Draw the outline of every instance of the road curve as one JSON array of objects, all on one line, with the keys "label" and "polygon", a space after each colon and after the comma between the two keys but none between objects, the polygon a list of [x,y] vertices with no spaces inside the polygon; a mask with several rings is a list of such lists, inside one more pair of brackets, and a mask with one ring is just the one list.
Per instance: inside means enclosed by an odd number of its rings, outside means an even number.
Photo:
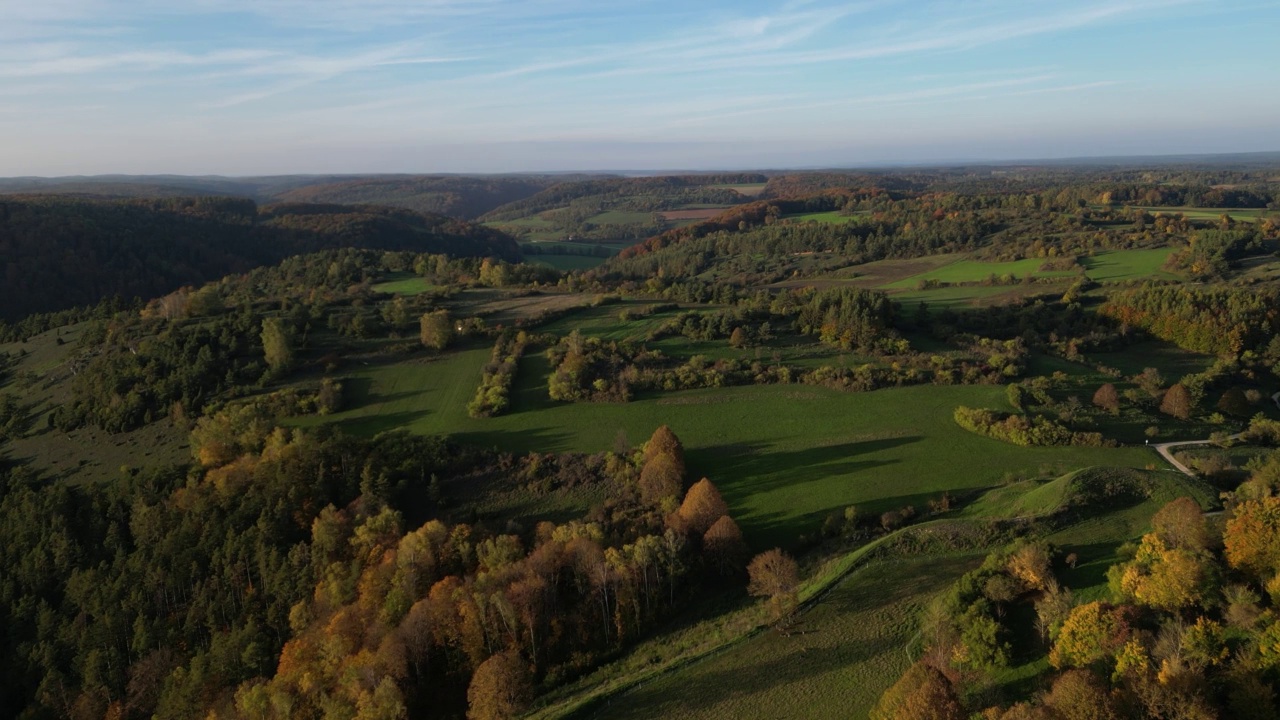
[{"label": "road curve", "polygon": [[[1210,439],[1202,440],[1184,441],[1154,444],[1148,446],[1154,449],[1169,463],[1179,471],[1191,477],[1196,477],[1195,473],[1185,465],[1175,459],[1170,451],[1171,448],[1184,446],[1203,445],[1211,444]],[[1238,433],[1228,437],[1227,440],[1237,440],[1242,438],[1243,433]]]}]

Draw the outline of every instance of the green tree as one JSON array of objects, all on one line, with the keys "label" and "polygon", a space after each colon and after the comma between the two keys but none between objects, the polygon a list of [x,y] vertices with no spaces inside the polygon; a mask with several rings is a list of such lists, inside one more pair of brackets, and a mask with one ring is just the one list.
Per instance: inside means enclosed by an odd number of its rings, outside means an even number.
[{"label": "green tree", "polygon": [[292,367],[294,360],[294,352],[291,331],[283,319],[273,317],[262,320],[261,340],[263,345],[266,362],[273,374],[280,375],[285,373]]},{"label": "green tree", "polygon": [[454,331],[453,323],[447,310],[438,310],[423,314],[420,319],[420,340],[425,347],[439,351],[447,347],[453,338]]}]

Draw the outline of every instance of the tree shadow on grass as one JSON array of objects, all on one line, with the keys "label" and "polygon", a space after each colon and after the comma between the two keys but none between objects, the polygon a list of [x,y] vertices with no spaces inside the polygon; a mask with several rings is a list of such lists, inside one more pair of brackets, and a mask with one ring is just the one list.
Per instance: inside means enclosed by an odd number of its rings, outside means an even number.
[{"label": "tree shadow on grass", "polygon": [[857,460],[860,456],[892,449],[920,441],[922,436],[902,437],[850,442],[792,451],[769,450],[763,443],[712,446],[689,451],[687,455],[691,475],[703,474],[727,479],[722,482],[728,494],[742,496],[783,486],[816,481],[825,478],[894,463],[899,460]]},{"label": "tree shadow on grass", "polygon": [[483,448],[490,448],[505,452],[525,453],[530,452],[557,452],[565,450],[573,436],[570,432],[544,427],[521,430],[492,430],[457,433],[450,435],[454,440],[462,444]]},{"label": "tree shadow on grass", "polygon": [[1075,568],[1063,567],[1057,569],[1060,580],[1067,588],[1089,588],[1107,583],[1106,572],[1115,561],[1116,550],[1121,543],[1115,542],[1104,542],[1087,544],[1064,544],[1061,549],[1063,553],[1074,553],[1078,557]]},{"label": "tree shadow on grass", "polygon": [[336,425],[345,433],[362,437],[372,437],[382,432],[406,428],[429,414],[428,410],[387,413],[348,418],[336,421]]}]

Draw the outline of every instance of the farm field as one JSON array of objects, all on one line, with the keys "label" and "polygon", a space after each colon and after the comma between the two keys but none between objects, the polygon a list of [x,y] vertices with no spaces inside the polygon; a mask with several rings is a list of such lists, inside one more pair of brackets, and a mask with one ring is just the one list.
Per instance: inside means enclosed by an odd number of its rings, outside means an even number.
[{"label": "farm field", "polygon": [[[681,645],[690,645],[687,635],[721,636],[722,649],[671,670],[632,689],[605,699],[586,718],[662,717],[674,713],[693,718],[780,717],[865,717],[883,690],[899,676],[919,650],[916,634],[924,607],[965,572],[979,565],[991,548],[980,547],[965,551],[891,551],[887,559],[874,560],[840,579],[811,606],[801,612],[787,634],[767,629],[736,642],[722,636],[726,631],[711,622],[680,631],[671,639]],[[1214,490],[1171,471],[1146,472],[1092,467],[1053,478],[1031,478],[993,489],[960,511],[956,520],[939,520],[934,527],[963,535],[967,517],[976,520],[1049,515],[1077,499],[1084,488],[1122,484],[1149,488],[1137,496],[1085,506],[1070,523],[1045,534],[1045,539],[1080,557],[1076,568],[1059,568],[1059,577],[1083,602],[1104,595],[1106,567],[1115,561],[1119,545],[1149,531],[1151,515],[1167,501],[1188,494],[1209,510],[1215,506]],[[996,677],[997,684],[1024,695],[1048,668],[1043,660],[1011,665]],[[865,554],[861,548],[823,565],[816,574]],[[923,527],[899,532],[928,538],[933,532]],[[601,672],[624,683],[627,670],[620,666],[621,674]],[[554,711],[541,716],[558,717]]]},{"label": "farm field", "polygon": [[768,183],[752,183],[748,184],[713,185],[708,187],[719,189],[729,189],[748,197],[754,197],[760,195],[765,189]]},{"label": "farm field", "polygon": [[1175,279],[1179,276],[1161,269],[1174,251],[1173,247],[1152,249],[1108,251],[1100,252],[1092,256],[1080,257],[1080,263],[1086,268],[1086,275],[1095,282],[1107,282],[1146,279]]},{"label": "farm field", "polygon": [[945,283],[959,283],[980,282],[992,276],[1000,277],[1009,276],[1018,278],[1031,277],[1069,277],[1075,274],[1070,271],[1054,271],[1044,272],[1039,269],[1046,261],[1037,257],[1011,262],[992,262],[964,259],[960,259],[923,273],[905,278],[883,286],[882,289],[889,290],[914,288],[921,282],[930,280]]},{"label": "farm field", "polygon": [[1271,214],[1265,209],[1214,208],[1174,207],[1144,206],[1135,206],[1136,209],[1144,210],[1153,215],[1165,214],[1170,215],[1183,214],[1187,219],[1198,220],[1216,220],[1225,214],[1237,221],[1254,222]]},{"label": "farm field", "polygon": [[833,224],[843,224],[848,222],[854,218],[850,215],[835,211],[822,212],[799,213],[784,216],[783,219],[795,222],[815,222]]},{"label": "farm field", "polygon": [[[422,434],[446,433],[472,444],[518,452],[597,452],[611,448],[620,430],[635,444],[645,439],[658,425],[669,424],[686,446],[691,476],[709,476],[718,485],[754,548],[793,544],[798,535],[815,530],[825,516],[852,503],[876,513],[911,503],[919,504],[945,491],[971,490],[995,484],[1004,473],[1032,472],[1044,464],[1077,467],[1098,464],[1143,467],[1156,459],[1142,448],[1023,448],[967,433],[950,419],[955,406],[1005,407],[1004,388],[987,386],[915,387],[856,393],[793,385],[753,386],[680,392],[641,398],[626,404],[554,403],[546,395],[547,360],[539,354],[525,355],[517,378],[511,414],[477,421],[464,410],[478,383],[490,348],[479,346],[429,361],[371,366],[348,374],[350,409],[326,418],[364,436],[401,426]],[[312,418],[301,418],[299,424],[317,422]]]},{"label": "farm field", "polygon": [[922,301],[932,308],[950,308],[987,306],[1007,303],[1030,295],[1053,294],[1061,294],[1070,286],[1070,281],[1065,279],[1060,282],[1004,285],[968,285],[933,288],[922,290],[903,290],[889,293],[890,297],[901,304],[907,310],[913,309]]},{"label": "farm field", "polygon": [[548,266],[561,271],[585,270],[597,267],[603,263],[607,258],[585,255],[549,254],[526,255],[527,262]]},{"label": "farm field", "polygon": [[883,692],[911,662],[905,649],[918,627],[918,616],[930,599],[979,563],[985,552],[961,555],[885,561],[865,567],[846,578],[815,607],[802,615],[795,631],[786,636],[769,629],[717,655],[660,678],[615,698],[588,717],[621,720],[658,717],[677,717],[701,720],[772,717],[862,718]]},{"label": "farm field", "polygon": [[438,288],[423,278],[408,272],[395,273],[385,281],[371,286],[375,292],[390,293],[405,296],[413,296]]}]

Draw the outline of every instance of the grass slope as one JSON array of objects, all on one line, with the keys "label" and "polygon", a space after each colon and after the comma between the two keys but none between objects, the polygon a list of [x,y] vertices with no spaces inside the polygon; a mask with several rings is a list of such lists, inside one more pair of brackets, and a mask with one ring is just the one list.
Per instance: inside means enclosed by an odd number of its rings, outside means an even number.
[{"label": "grass slope", "polygon": [[916,631],[919,612],[934,594],[940,592],[981,561],[982,553],[960,556],[928,557],[873,564],[852,574],[803,617],[795,631],[786,637],[774,631],[764,631],[720,654],[649,683],[616,699],[588,717],[617,719],[671,717],[703,720],[798,717],[813,718],[863,718],[884,690],[910,664],[905,648]]},{"label": "grass slope", "polygon": [[1004,389],[999,387],[913,387],[858,394],[801,386],[753,386],[672,393],[621,404],[561,404],[547,400],[548,362],[538,353],[523,358],[513,395],[513,413],[495,418],[474,420],[464,410],[478,383],[489,347],[474,347],[430,361],[364,366],[348,376],[349,410],[329,417],[350,431],[365,435],[401,427],[423,434],[449,433],[466,442],[518,452],[599,451],[611,448],[619,431],[638,444],[660,424],[669,424],[685,444],[691,476],[709,476],[720,488],[754,548],[791,545],[799,534],[813,531],[827,514],[853,504],[875,514],[910,503],[920,504],[942,492],[989,487],[1005,473],[1031,471],[1046,465],[1073,467],[1102,464],[1141,467],[1155,461],[1152,455],[1138,448],[1022,448],[967,433],[950,418],[956,405],[1004,407]]}]

